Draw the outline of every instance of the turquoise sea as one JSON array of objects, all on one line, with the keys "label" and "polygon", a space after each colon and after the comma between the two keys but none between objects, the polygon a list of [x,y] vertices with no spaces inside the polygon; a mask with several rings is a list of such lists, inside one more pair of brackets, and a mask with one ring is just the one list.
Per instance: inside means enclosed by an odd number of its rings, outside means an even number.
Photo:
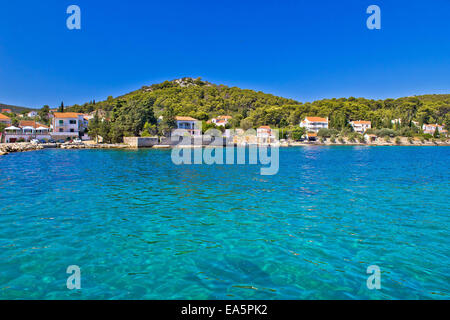
[{"label": "turquoise sea", "polygon": [[[259,165],[173,165],[169,150],[48,150],[11,154],[0,158],[0,299],[450,299],[450,164],[450,148],[446,147],[300,147],[280,149],[280,171],[275,176],[260,176]],[[381,290],[368,290],[366,268],[375,264],[381,268]],[[67,290],[68,265],[78,265],[81,269],[81,290]]]}]

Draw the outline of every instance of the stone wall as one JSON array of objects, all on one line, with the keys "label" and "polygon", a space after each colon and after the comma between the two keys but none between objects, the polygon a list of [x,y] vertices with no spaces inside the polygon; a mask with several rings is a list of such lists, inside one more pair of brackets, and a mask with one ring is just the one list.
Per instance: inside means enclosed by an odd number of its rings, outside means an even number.
[{"label": "stone wall", "polygon": [[129,147],[140,148],[151,147],[158,144],[159,142],[157,137],[125,137],[123,138],[124,144],[131,146]]},{"label": "stone wall", "polygon": [[188,138],[190,137],[174,137],[175,141],[172,141],[172,138],[168,137],[162,137],[160,143],[162,145],[167,145],[171,146],[180,145],[203,145],[205,146],[211,144],[211,141],[216,140],[220,140],[215,143],[221,145],[226,145],[226,138],[216,137],[211,138],[207,136],[200,136],[193,138],[194,137]]}]

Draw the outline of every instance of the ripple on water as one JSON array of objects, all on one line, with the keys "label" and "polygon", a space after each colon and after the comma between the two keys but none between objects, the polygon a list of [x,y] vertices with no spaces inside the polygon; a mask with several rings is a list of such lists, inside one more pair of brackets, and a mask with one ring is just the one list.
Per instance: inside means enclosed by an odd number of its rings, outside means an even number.
[{"label": "ripple on water", "polygon": [[[449,208],[447,204],[450,193],[449,149],[442,147],[381,147],[377,148],[329,147],[325,148],[295,148],[281,149],[279,174],[272,176],[259,176],[259,166],[174,166],[170,160],[170,151],[158,150],[127,151],[123,150],[51,150],[12,154],[0,158],[0,299],[328,299],[449,299]],[[66,267],[75,264],[82,269],[82,291],[73,292],[66,289]],[[379,264],[382,272],[382,290],[372,291],[366,288],[366,267]]]}]

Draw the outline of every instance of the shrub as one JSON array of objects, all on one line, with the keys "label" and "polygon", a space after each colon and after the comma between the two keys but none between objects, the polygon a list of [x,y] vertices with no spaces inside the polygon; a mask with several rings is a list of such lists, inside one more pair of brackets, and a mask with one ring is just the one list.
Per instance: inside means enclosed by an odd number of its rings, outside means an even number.
[{"label": "shrub", "polygon": [[327,138],[333,136],[331,135],[335,135],[339,132],[335,129],[327,129],[323,128],[319,130],[317,134],[319,137],[323,137]]},{"label": "shrub", "polygon": [[297,141],[301,140],[301,139],[305,132],[305,129],[300,127],[296,127],[290,132],[290,136],[293,140]]},{"label": "shrub", "polygon": [[401,136],[408,137],[412,137],[413,133],[412,129],[408,127],[404,127],[399,130],[399,135]]},{"label": "shrub", "polygon": [[330,142],[332,143],[336,143],[336,137],[334,134],[332,137],[331,135]]},{"label": "shrub", "polygon": [[345,143],[345,140],[341,137],[339,137],[338,141],[343,144]]},{"label": "shrub", "polygon": [[398,137],[396,137],[395,142],[396,144],[400,144],[401,142],[400,138]]},{"label": "shrub", "polygon": [[397,134],[396,133],[394,130],[386,128],[384,128],[379,130],[378,130],[376,134],[379,137],[393,137]]},{"label": "shrub", "polygon": [[353,132],[354,133],[349,134],[348,139],[349,137],[349,141],[353,143],[356,142],[356,138],[358,137],[358,134]]}]

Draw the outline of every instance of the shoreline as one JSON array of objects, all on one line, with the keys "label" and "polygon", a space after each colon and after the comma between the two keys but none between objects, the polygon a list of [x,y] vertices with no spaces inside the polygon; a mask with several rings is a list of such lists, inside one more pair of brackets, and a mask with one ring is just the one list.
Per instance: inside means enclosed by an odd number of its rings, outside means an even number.
[{"label": "shoreline", "polygon": [[[34,144],[27,142],[20,143],[0,143],[0,156],[12,153],[34,151],[46,149],[63,149],[67,150],[78,149],[125,149],[129,150],[150,149],[157,149],[162,150],[174,148],[176,146],[169,145],[155,145],[151,147],[139,148],[125,144],[64,144],[60,143],[46,144]],[[392,146],[400,146],[409,147],[420,146],[424,147],[429,146],[450,146],[450,142],[448,141],[444,142],[440,141],[433,142],[427,141],[423,143],[419,141],[416,141],[412,143],[407,142],[407,143],[402,142],[398,144],[394,142],[389,143],[385,142],[363,143],[343,143],[339,142],[335,143],[325,142],[312,142],[308,143],[302,142],[294,142],[277,145],[281,148],[298,147],[308,147],[315,146],[319,147],[340,146],[362,146],[369,147]],[[204,148],[211,147],[216,147],[207,145],[199,146],[185,145],[187,146],[179,146],[184,148],[195,147],[200,147]],[[243,147],[244,145],[233,144],[229,146],[238,147]],[[263,146],[271,146],[269,145],[260,145]]]}]

